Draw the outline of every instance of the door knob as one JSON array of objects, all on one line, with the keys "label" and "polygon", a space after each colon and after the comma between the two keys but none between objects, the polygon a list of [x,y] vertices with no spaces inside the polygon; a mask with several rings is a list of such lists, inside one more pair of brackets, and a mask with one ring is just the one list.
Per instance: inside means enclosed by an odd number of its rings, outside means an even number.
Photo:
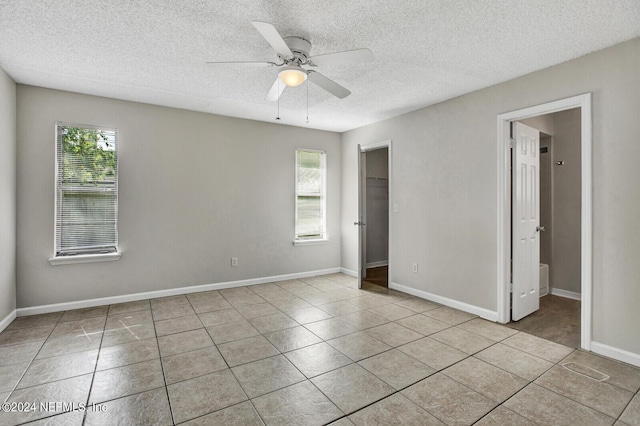
[{"label": "door knob", "polygon": [[545,232],[545,227],[543,226],[537,226],[536,228],[536,232]]}]

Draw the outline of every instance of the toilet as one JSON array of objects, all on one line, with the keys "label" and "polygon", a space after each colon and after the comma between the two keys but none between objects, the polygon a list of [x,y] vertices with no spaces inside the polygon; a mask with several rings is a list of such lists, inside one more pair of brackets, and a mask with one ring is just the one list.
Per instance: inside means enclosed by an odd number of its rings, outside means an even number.
[{"label": "toilet", "polygon": [[549,264],[539,264],[539,293],[540,297],[547,295],[549,292]]}]

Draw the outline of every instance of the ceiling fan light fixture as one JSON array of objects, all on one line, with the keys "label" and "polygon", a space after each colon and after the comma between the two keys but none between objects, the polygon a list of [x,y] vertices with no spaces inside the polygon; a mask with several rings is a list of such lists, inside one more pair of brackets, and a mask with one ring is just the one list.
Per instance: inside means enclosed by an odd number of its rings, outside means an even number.
[{"label": "ceiling fan light fixture", "polygon": [[307,74],[304,69],[298,66],[287,66],[281,70],[278,74],[281,81],[287,86],[292,87],[296,87],[302,84],[307,78]]}]

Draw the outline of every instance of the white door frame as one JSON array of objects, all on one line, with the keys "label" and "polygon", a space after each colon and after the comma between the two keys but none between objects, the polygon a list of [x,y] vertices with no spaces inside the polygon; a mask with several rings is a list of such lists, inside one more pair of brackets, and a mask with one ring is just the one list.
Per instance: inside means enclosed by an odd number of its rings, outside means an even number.
[{"label": "white door frame", "polygon": [[511,238],[511,195],[510,172],[511,159],[510,150],[510,122],[581,107],[581,303],[581,349],[590,350],[591,344],[592,320],[592,160],[592,123],[591,92],[572,97],[497,115],[497,158],[498,162],[497,185],[497,294],[497,306],[498,322],[507,323],[510,318],[510,267],[509,262]]},{"label": "white door frame", "polygon": [[[388,184],[389,196],[388,207],[389,211],[388,260],[388,275],[387,277],[388,287],[391,288],[392,278],[392,258],[391,253],[393,228],[392,224],[393,202],[393,193],[392,152],[392,139],[386,140],[365,145],[361,145],[360,150],[363,152],[371,151],[387,147],[388,151],[388,171],[389,177]],[[359,252],[358,261],[358,268],[364,267],[363,262]],[[361,239],[362,231],[359,230],[358,238]],[[357,173],[361,173],[360,169]]]}]

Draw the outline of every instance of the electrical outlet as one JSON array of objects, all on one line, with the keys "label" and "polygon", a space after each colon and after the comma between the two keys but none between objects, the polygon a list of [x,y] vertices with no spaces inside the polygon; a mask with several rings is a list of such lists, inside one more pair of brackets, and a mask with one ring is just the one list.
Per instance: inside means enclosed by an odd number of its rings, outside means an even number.
[{"label": "electrical outlet", "polygon": [[399,205],[397,202],[393,204],[393,209],[394,213],[398,213],[399,211]]},{"label": "electrical outlet", "polygon": [[417,263],[413,263],[412,266],[412,272],[417,273],[418,271],[418,265]]},{"label": "electrical outlet", "polygon": [[232,257],[231,260],[231,266],[233,267],[237,267],[238,265],[238,258],[236,257]]}]

